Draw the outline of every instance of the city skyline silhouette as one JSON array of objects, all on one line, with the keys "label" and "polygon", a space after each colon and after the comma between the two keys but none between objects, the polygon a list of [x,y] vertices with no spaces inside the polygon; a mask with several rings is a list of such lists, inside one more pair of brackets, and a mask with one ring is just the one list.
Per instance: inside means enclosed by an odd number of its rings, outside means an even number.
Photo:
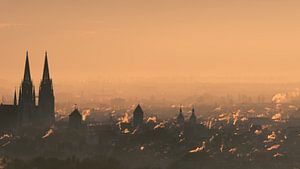
[{"label": "city skyline silhouette", "polygon": [[284,169],[298,169],[300,165],[300,51],[299,47],[300,37],[299,21],[300,15],[300,1],[295,0],[110,0],[0,0],[0,169]]}]

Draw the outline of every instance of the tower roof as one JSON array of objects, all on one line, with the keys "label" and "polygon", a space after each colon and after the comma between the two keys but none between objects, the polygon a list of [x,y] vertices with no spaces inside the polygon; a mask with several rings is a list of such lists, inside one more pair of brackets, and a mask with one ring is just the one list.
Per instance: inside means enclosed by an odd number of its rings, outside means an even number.
[{"label": "tower roof", "polygon": [[195,114],[195,110],[193,106],[192,111],[192,113],[190,117],[190,121],[195,122],[197,118]]},{"label": "tower roof", "polygon": [[49,80],[50,78],[49,68],[48,63],[47,52],[46,50],[45,55],[44,68],[42,80]]},{"label": "tower roof", "polygon": [[134,111],[134,114],[143,114],[144,113],[140,105],[141,104],[138,104]]},{"label": "tower roof", "polygon": [[182,108],[180,107],[179,113],[177,117],[177,121],[184,121],[184,117],[182,112]]},{"label": "tower roof", "polygon": [[30,66],[29,64],[28,51],[26,51],[26,59],[25,66],[24,75],[24,79],[22,80],[27,81],[31,81]]},{"label": "tower roof", "polygon": [[79,112],[78,108],[75,108],[73,112],[68,116],[73,117],[71,116],[75,117],[82,117],[81,113]]}]

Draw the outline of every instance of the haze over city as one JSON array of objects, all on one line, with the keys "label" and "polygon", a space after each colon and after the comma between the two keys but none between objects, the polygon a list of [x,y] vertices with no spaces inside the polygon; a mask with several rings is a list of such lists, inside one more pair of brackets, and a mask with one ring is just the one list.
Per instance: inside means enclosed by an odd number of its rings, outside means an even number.
[{"label": "haze over city", "polygon": [[300,1],[296,0],[129,0],[28,0],[24,1],[12,0],[0,0],[0,169],[154,169],[262,169],[300,168],[300,142],[300,45]]}]

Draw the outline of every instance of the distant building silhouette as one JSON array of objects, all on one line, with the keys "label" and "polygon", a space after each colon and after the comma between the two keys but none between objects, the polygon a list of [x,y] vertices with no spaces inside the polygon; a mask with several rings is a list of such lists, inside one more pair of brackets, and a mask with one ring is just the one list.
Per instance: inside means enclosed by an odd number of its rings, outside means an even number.
[{"label": "distant building silhouette", "polygon": [[31,78],[29,61],[28,54],[28,50],[26,53],[26,58],[24,74],[23,80],[21,84],[19,95],[20,100],[19,101],[19,116],[20,124],[22,125],[26,125],[32,122],[32,119],[37,116],[37,114],[35,102],[35,92],[33,84]]},{"label": "distant building silhouette", "polygon": [[82,127],[82,116],[77,107],[76,107],[73,112],[69,115],[69,127],[74,128],[76,128],[77,129]]},{"label": "distant building silhouette", "polygon": [[39,115],[44,122],[52,124],[55,120],[54,107],[55,107],[54,98],[54,94],[53,89],[52,80],[50,77],[48,62],[47,53],[46,51],[45,56],[44,69],[42,79],[40,85],[39,92],[38,107]]},{"label": "distant building silhouette", "polygon": [[1,104],[0,107],[0,131],[4,132],[6,131],[10,131],[16,127],[18,122],[18,106],[16,105],[7,105]]},{"label": "distant building silhouette", "polygon": [[17,125],[22,126],[30,125],[37,122],[44,125],[49,125],[54,122],[55,118],[55,112],[54,95],[52,83],[52,79],[50,77],[48,62],[47,53],[45,55],[44,71],[39,90],[38,104],[36,104],[36,99],[35,88],[32,81],[31,77],[29,60],[28,51],[26,51],[26,59],[25,64],[24,75],[21,84],[19,88],[19,96],[17,100],[17,95],[16,90],[14,94],[13,105],[0,105],[0,114],[1,120],[6,121],[4,122],[12,124],[10,125],[4,125],[7,127],[1,127],[5,124],[1,125],[0,130],[8,127],[13,125],[13,124]]},{"label": "distant building silhouette", "polygon": [[193,106],[192,111],[192,113],[189,119],[189,123],[193,125],[196,124],[197,120],[197,118],[195,114],[195,110]]},{"label": "distant building silhouette", "polygon": [[176,123],[180,126],[184,126],[184,124],[185,120],[183,114],[182,113],[182,109],[180,106],[179,115],[177,116]]},{"label": "distant building silhouette", "polygon": [[141,127],[143,124],[144,113],[139,103],[133,113],[133,126],[134,128]]}]

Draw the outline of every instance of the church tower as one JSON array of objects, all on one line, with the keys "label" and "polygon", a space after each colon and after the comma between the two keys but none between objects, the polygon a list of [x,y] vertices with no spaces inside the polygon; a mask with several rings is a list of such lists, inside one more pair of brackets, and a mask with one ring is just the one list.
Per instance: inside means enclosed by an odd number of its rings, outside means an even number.
[{"label": "church tower", "polygon": [[176,121],[178,126],[181,127],[185,126],[184,125],[185,120],[182,112],[182,108],[180,106],[179,115],[177,117]]},{"label": "church tower", "polygon": [[197,118],[195,114],[195,110],[193,106],[192,111],[192,113],[189,120],[190,124],[192,125],[196,124],[197,120]]},{"label": "church tower", "polygon": [[39,94],[38,105],[39,115],[42,120],[48,124],[54,122],[55,118],[54,108],[55,106],[54,100],[54,96],[52,80],[50,76],[48,63],[47,52],[45,52],[45,57],[43,74],[39,89]]},{"label": "church tower", "polygon": [[28,51],[26,51],[26,58],[24,75],[22,83],[20,89],[19,98],[19,118],[21,125],[25,125],[31,123],[35,115],[35,104],[34,100],[35,100],[33,84],[31,78],[29,60],[28,55]]},{"label": "church tower", "polygon": [[133,113],[133,127],[135,128],[139,127],[143,127],[143,123],[144,113],[140,105],[139,103]]}]

